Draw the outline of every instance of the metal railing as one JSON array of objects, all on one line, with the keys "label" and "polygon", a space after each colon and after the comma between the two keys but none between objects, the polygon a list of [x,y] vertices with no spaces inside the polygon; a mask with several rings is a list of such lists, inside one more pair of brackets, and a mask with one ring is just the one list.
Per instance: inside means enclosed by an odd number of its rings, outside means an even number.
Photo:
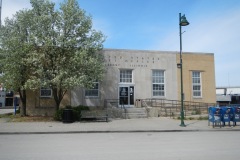
[{"label": "metal railing", "polygon": [[104,107],[107,111],[109,116],[113,118],[125,118],[126,120],[126,108],[122,102],[121,104],[119,99],[105,99],[104,102]]},{"label": "metal railing", "polygon": [[[180,114],[181,108],[181,101],[177,100],[173,100],[161,99],[151,98],[153,99],[137,99],[135,103],[140,102],[140,106],[138,104],[138,107],[144,107],[144,108],[153,107],[159,108],[160,116],[172,117],[177,115]],[[120,118],[126,118],[126,110],[125,106],[120,104],[119,99],[105,99],[104,102],[104,108],[107,109],[108,113],[111,117]],[[184,112],[185,116],[189,115],[198,114],[207,114],[209,105],[210,106],[216,106],[216,104],[214,103],[193,102],[191,101],[184,101]]]},{"label": "metal railing", "polygon": [[[144,107],[148,106],[151,107],[158,107],[162,116],[174,116],[174,114],[176,114],[180,113],[181,107],[181,101],[177,100],[158,99],[142,99],[141,102],[142,100],[141,106]],[[185,116],[187,115],[198,114],[207,113],[208,111],[208,107],[211,106],[216,106],[216,104],[214,103],[195,102],[191,101],[184,101],[184,110]]]}]

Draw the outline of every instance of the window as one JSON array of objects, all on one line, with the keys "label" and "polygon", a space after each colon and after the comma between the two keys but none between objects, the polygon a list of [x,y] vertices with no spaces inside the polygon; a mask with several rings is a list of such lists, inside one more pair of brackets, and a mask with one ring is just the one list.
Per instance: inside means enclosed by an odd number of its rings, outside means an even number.
[{"label": "window", "polygon": [[165,96],[165,84],[164,75],[164,71],[162,70],[153,70],[152,73],[152,86],[153,96]]},{"label": "window", "polygon": [[193,93],[193,97],[200,97],[202,96],[201,91],[201,87],[202,89],[201,84],[201,73],[197,71],[193,71],[192,74],[192,85]]},{"label": "window", "polygon": [[89,89],[86,89],[85,92],[85,96],[88,97],[98,97],[99,95],[99,83],[98,82],[94,82],[93,88]]},{"label": "window", "polygon": [[132,70],[120,70],[120,83],[132,83]]},{"label": "window", "polygon": [[42,87],[40,91],[40,97],[52,97],[52,89],[48,88],[46,88]]}]

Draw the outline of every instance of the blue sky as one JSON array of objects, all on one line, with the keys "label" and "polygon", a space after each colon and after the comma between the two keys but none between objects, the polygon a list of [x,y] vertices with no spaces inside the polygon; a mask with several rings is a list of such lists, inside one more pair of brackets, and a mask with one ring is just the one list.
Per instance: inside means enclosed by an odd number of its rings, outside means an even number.
[{"label": "blue sky", "polygon": [[[123,49],[150,50],[173,51],[179,51],[179,13],[185,14],[187,19],[190,23],[190,25],[182,28],[182,31],[186,31],[182,34],[183,44],[183,52],[201,52],[214,53],[215,57],[215,68],[216,86],[240,86],[240,0],[78,0],[81,8],[85,10],[88,14],[92,16],[94,28],[101,31],[108,37],[104,45],[105,48]],[[30,7],[30,0],[2,0],[2,19],[9,17],[18,10]],[[58,5],[63,0],[52,0]]]}]

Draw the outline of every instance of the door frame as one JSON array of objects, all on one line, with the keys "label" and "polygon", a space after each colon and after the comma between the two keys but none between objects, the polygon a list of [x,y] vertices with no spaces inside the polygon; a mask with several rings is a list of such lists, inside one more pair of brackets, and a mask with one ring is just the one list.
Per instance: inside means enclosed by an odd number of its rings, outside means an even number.
[{"label": "door frame", "polygon": [[[128,104],[125,104],[124,107],[130,108],[136,106],[134,105],[135,95],[135,85],[133,84],[119,84],[118,89],[118,95],[119,103],[119,107],[123,107],[122,106],[120,102],[120,88],[123,87],[127,87],[128,89]],[[131,102],[130,97],[133,96],[133,101],[131,105],[130,100]],[[131,87],[133,87],[133,90],[130,90]]]}]

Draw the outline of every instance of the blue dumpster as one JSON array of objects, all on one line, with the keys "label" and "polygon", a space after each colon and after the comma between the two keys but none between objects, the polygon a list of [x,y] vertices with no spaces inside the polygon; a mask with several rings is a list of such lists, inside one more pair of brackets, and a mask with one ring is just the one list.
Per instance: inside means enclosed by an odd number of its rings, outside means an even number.
[{"label": "blue dumpster", "polygon": [[218,124],[220,127],[221,129],[221,111],[222,109],[218,107],[209,107],[208,110],[208,122],[209,126],[211,121],[212,122],[213,128]]},{"label": "blue dumpster", "polygon": [[233,122],[235,126],[236,124],[236,122],[240,122],[240,107],[233,107]]},{"label": "blue dumpster", "polygon": [[224,126],[225,126],[225,122],[229,122],[228,123],[230,127],[230,121],[233,121],[233,116],[234,118],[233,113],[233,107],[222,107],[222,121]]}]

